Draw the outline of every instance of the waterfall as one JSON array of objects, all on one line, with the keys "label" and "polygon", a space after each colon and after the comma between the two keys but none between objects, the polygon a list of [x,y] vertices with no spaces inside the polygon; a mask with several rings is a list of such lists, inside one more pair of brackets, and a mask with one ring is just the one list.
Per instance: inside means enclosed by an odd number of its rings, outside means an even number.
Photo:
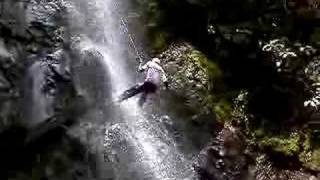
[{"label": "waterfall", "polygon": [[[118,105],[114,104],[110,104],[111,100],[97,99],[106,105],[102,108],[109,109],[108,114],[104,114],[105,133],[103,139],[103,146],[104,156],[106,163],[111,166],[114,173],[115,179],[122,180],[128,179],[133,180],[149,179],[156,180],[195,179],[194,171],[191,167],[192,163],[190,158],[180,151],[170,133],[166,128],[162,121],[164,116],[153,114],[137,105],[137,98],[132,98]],[[119,2],[115,0],[93,0],[87,1],[73,1],[75,7],[74,16],[71,18],[76,32],[81,35],[80,50],[96,49],[103,57],[104,69],[110,74],[110,87],[100,90],[110,92],[113,99],[125,90],[135,84],[138,80],[134,72],[137,64],[133,55],[135,50],[129,45],[128,34],[121,30],[121,18],[124,14],[124,10]],[[166,120],[171,120],[167,116]],[[104,166],[103,163],[98,166]],[[94,118],[95,116],[87,117]]]},{"label": "waterfall", "polygon": [[41,62],[35,62],[28,70],[26,80],[26,89],[28,96],[26,96],[26,102],[29,103],[29,107],[27,104],[26,112],[27,116],[26,119],[28,120],[27,124],[31,127],[43,122],[53,114],[53,111],[51,107],[53,102],[53,98],[44,93],[43,92],[42,87],[44,86],[45,80],[45,73],[48,69],[47,70],[47,65]]}]

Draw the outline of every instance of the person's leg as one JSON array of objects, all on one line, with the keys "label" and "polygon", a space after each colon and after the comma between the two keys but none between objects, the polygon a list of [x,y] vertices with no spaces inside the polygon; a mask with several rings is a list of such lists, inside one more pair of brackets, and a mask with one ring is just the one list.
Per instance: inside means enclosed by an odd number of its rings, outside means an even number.
[{"label": "person's leg", "polygon": [[152,101],[154,102],[155,107],[159,108],[160,106],[160,92],[158,88],[155,93],[153,93],[152,99],[153,97]]},{"label": "person's leg", "polygon": [[140,98],[138,104],[139,102],[139,106],[143,106],[143,103],[144,105],[146,101],[148,101],[151,96],[157,91],[157,87],[154,83],[146,81],[144,84],[143,88],[142,86],[143,90],[143,93]]},{"label": "person's leg", "polygon": [[120,100],[120,102],[130,98],[142,92],[143,92],[144,88],[144,83],[139,83],[141,84],[138,84],[125,91],[125,92],[121,94],[118,100],[119,102]]},{"label": "person's leg", "polygon": [[139,106],[142,107],[146,101],[147,99],[148,94],[145,92],[143,92],[140,97],[138,103]]}]

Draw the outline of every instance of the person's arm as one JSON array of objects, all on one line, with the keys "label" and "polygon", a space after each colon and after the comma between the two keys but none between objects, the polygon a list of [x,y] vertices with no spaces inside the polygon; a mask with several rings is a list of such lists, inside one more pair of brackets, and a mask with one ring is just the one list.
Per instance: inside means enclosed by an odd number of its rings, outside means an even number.
[{"label": "person's arm", "polygon": [[143,65],[142,63],[139,64],[138,71],[141,72],[145,71],[148,67],[149,62],[147,62],[147,63]]},{"label": "person's arm", "polygon": [[167,89],[169,88],[168,80],[167,77],[166,73],[162,67],[161,68],[161,77],[162,81]]}]

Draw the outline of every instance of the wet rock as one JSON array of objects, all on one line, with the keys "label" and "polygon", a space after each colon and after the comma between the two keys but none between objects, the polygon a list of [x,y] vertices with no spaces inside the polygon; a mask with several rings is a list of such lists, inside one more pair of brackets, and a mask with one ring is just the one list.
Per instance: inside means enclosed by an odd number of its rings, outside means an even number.
[{"label": "wet rock", "polygon": [[9,89],[10,88],[10,84],[6,78],[4,76],[2,72],[0,72],[0,91]]},{"label": "wet rock", "polygon": [[61,14],[60,13],[66,8],[66,4],[65,1],[61,0],[56,0],[52,1],[46,0],[42,1],[32,0],[26,5],[28,5],[26,10],[27,14],[27,21],[28,23],[35,22],[42,24],[42,28],[48,27],[51,26],[56,26],[57,20],[60,18]]},{"label": "wet rock", "polygon": [[[0,172],[0,179],[69,179],[93,179],[94,166],[88,165],[95,159],[78,140],[64,133],[88,108],[84,107],[86,102],[76,94],[70,66],[72,60],[67,43],[68,39],[65,33],[69,28],[65,22],[68,18],[66,0],[32,0],[22,1],[2,0],[0,4],[0,108],[0,137],[2,141],[6,147],[0,148],[8,151],[1,154],[3,160],[0,165],[3,171]],[[17,123],[27,132],[21,136],[14,128]],[[12,131],[9,137],[5,131]]]},{"label": "wet rock", "polygon": [[212,142],[201,151],[197,161],[194,165],[195,169],[200,176],[200,179],[207,180],[232,180],[249,179],[248,165],[246,156],[244,152],[245,148],[244,136],[242,134],[237,128],[231,127],[226,127],[214,138]]},{"label": "wet rock", "polygon": [[173,44],[165,51],[159,55],[161,59],[165,69],[168,75],[170,90],[179,96],[183,96],[185,99],[185,104],[198,113],[194,114],[206,114],[204,109],[208,108],[206,102],[207,93],[210,91],[209,79],[209,75],[208,71],[205,66],[201,63],[201,59],[197,56],[193,56],[192,52],[196,51],[194,47],[187,43],[176,43],[178,44]]},{"label": "wet rock", "polygon": [[[79,56],[75,57],[78,59],[71,62],[71,73],[72,73],[75,86],[77,93],[82,96],[85,97],[92,106],[104,106],[106,102],[110,99],[111,95],[109,91],[104,90],[111,88],[110,81],[110,77],[104,61],[104,57],[98,49],[94,48],[80,48],[75,51],[79,52]],[[105,100],[105,102],[100,100]]]}]

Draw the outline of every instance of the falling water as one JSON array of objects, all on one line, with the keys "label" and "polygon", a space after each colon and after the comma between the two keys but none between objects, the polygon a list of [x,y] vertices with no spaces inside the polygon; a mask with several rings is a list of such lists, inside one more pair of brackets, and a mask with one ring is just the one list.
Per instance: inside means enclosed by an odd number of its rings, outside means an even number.
[{"label": "falling water", "polygon": [[32,106],[28,105],[27,104],[26,112],[26,118],[28,122],[27,124],[31,127],[32,127],[40,123],[41,123],[50,117],[53,113],[53,111],[51,107],[52,106],[53,98],[44,93],[43,92],[43,88],[45,81],[45,74],[48,69],[47,65],[41,62],[37,62],[33,64],[32,64],[28,70],[28,71],[25,84],[25,90],[29,95],[25,97],[25,102],[33,105]]},{"label": "falling water", "polygon": [[[176,143],[167,129],[162,120],[165,119],[170,121],[170,117],[153,114],[142,108],[137,105],[137,98],[133,98],[118,105],[110,103],[113,101],[100,99],[105,103],[105,109],[111,109],[110,113],[105,117],[106,125],[103,144],[104,146],[105,159],[110,166],[111,164],[116,179],[123,180],[129,179],[134,180],[148,179],[161,180],[171,180],[196,179],[193,171],[191,167],[192,163],[190,158],[180,151]],[[82,1],[74,2],[78,7],[77,16],[85,19],[77,19],[73,22],[77,24],[78,28],[82,30],[81,49],[94,49],[98,51],[102,54],[106,70],[110,75],[111,93],[113,99],[129,87],[136,83],[134,71],[135,67],[134,57],[130,57],[130,53],[135,52],[128,40],[128,35],[121,30],[121,18],[123,14],[120,3],[115,0],[91,0],[88,2]],[[80,13],[84,3],[88,9]],[[110,91],[109,86],[108,89],[102,89],[102,91]],[[83,27],[78,25],[82,23]]]}]

